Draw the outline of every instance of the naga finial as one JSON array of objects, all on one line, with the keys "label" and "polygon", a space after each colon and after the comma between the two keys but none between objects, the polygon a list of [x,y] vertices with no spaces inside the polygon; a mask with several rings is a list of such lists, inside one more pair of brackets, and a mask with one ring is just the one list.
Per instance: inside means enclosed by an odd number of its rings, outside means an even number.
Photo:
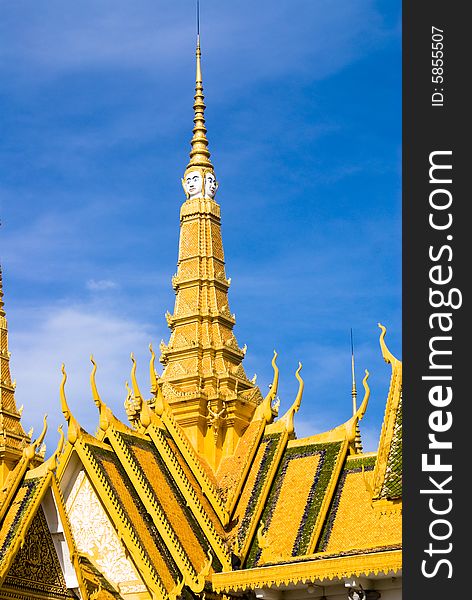
[{"label": "naga finial", "polygon": [[149,349],[151,353],[150,368],[151,389],[151,393],[155,396],[154,407],[154,411],[157,416],[161,416],[164,411],[166,407],[166,402],[162,390],[161,386],[159,383],[159,377],[156,372],[154,367],[155,361],[155,354],[153,348],[151,344],[149,344]]},{"label": "naga finial", "polygon": [[95,361],[93,355],[90,355],[90,360],[93,366],[90,376],[90,381],[92,392],[92,396],[95,404],[99,410],[99,428],[104,432],[106,431],[112,422],[117,420],[112,413],[111,409],[103,402],[99,394],[96,383],[95,377],[97,369],[97,366]]},{"label": "naga finial", "polygon": [[90,355],[90,360],[93,366],[92,371],[90,375],[90,381],[92,392],[92,396],[95,403],[98,408],[100,408],[102,404],[102,401],[98,392],[96,384],[95,375],[96,377],[97,366],[93,356],[94,355]]},{"label": "naga finial", "polygon": [[389,350],[385,342],[386,327],[379,323],[378,322],[378,326],[381,330],[380,338],[379,340],[381,348],[383,358],[386,363],[394,365],[398,361]]},{"label": "naga finial", "polygon": [[136,400],[138,400],[142,403],[142,397],[137,380],[136,373],[137,365],[136,360],[133,353],[130,354],[130,355],[132,363],[133,363],[131,371],[131,380],[133,389],[133,393]]},{"label": "naga finial", "polygon": [[27,446],[23,449],[23,456],[29,460],[32,460],[34,457],[38,448],[40,447],[43,442],[48,428],[47,421],[47,414],[45,414],[43,418],[43,427],[41,432],[38,438],[32,443]]},{"label": "naga finial", "polygon": [[65,438],[62,424],[60,424],[58,428],[58,432],[60,437],[55,451],[51,456],[44,464],[46,470],[51,472],[56,469],[58,460],[63,450]]},{"label": "naga finial", "polygon": [[149,349],[151,353],[151,357],[149,367],[150,374],[151,392],[153,395],[157,395],[158,383],[158,376],[155,370],[155,361],[156,357],[151,342],[149,345]]},{"label": "naga finial", "polygon": [[277,397],[278,384],[279,378],[279,370],[276,361],[278,355],[275,349],[271,363],[274,371],[273,380],[269,387],[270,388],[268,393],[257,408],[254,414],[253,420],[265,419],[266,423],[270,423],[277,414],[278,412],[278,405],[272,404]]},{"label": "naga finial", "polygon": [[288,432],[289,436],[293,435],[295,430],[294,427],[294,415],[298,411],[300,407],[304,389],[304,382],[300,375],[300,372],[302,368],[302,363],[300,361],[299,365],[295,373],[295,375],[299,383],[298,391],[295,399],[292,405],[285,414],[276,424],[281,424],[277,426],[282,427]]},{"label": "naga finial", "polygon": [[65,391],[65,384],[67,380],[67,375],[64,363],[62,363],[61,370],[63,375],[60,387],[61,408],[64,416],[68,424],[68,428],[67,437],[68,441],[73,445],[76,441],[79,435],[80,431],[80,427],[77,421],[70,411],[67,401]]}]

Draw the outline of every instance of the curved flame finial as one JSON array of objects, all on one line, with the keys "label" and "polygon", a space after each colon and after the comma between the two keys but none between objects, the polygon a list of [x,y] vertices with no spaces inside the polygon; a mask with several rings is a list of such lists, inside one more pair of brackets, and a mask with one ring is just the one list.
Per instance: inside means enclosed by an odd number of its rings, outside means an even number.
[{"label": "curved flame finial", "polygon": [[131,375],[131,379],[133,390],[134,397],[141,400],[142,402],[142,397],[138,384],[136,374],[137,363],[133,353],[130,354],[130,355],[133,365],[132,364]]},{"label": "curved flame finial", "polygon": [[304,382],[300,375],[300,372],[302,368],[302,364],[303,363],[299,362],[299,365],[296,371],[295,375],[297,379],[299,382],[299,387],[297,395],[293,405],[294,411],[295,413],[299,410],[301,403],[304,387]]},{"label": "curved flame finial", "polygon": [[277,410],[271,406],[277,394],[279,375],[279,370],[276,361],[278,355],[275,349],[271,363],[274,371],[273,380],[269,387],[271,388],[268,393],[259,405],[254,413],[253,420],[259,420],[264,418],[268,424],[273,420],[273,417],[277,415]]},{"label": "curved flame finial", "polygon": [[44,440],[47,430],[48,427],[47,422],[47,417],[48,417],[47,413],[46,413],[43,418],[43,428],[40,434],[35,443],[38,448],[40,447]]},{"label": "curved flame finial", "polygon": [[300,375],[300,372],[302,368],[302,363],[299,361],[299,365],[296,371],[295,376],[299,382],[299,386],[298,390],[297,395],[292,405],[283,416],[280,420],[275,423],[278,427],[283,427],[287,431],[290,436],[294,434],[294,414],[298,411],[300,407],[303,394],[304,386],[304,382]]},{"label": "curved flame finial", "polygon": [[380,338],[379,340],[383,357],[385,362],[389,364],[394,364],[398,361],[389,350],[385,342],[386,327],[379,323],[378,322],[378,326],[381,330]]},{"label": "curved flame finial", "polygon": [[56,449],[50,458],[45,462],[45,467],[47,471],[53,471],[56,469],[58,460],[63,450],[65,438],[62,425],[61,423],[58,428],[58,432],[60,437],[57,445]]},{"label": "curved flame finial", "polygon": [[278,354],[275,349],[273,352],[273,357],[271,363],[274,371],[273,378],[270,391],[268,395],[272,396],[271,397],[271,401],[275,399],[277,392],[278,388],[279,374],[279,370],[276,361]]},{"label": "curved flame finial", "polygon": [[155,370],[155,361],[156,357],[151,342],[149,345],[149,349],[151,353],[151,357],[149,367],[150,374],[151,392],[154,396],[157,392],[158,386],[158,378],[157,374]]},{"label": "curved flame finial", "polygon": [[[159,377],[156,372],[154,367],[155,363],[155,354],[153,350],[152,344],[149,344],[149,349],[151,353],[150,367],[151,392],[155,397],[154,412],[157,416],[161,416],[164,411],[166,407],[166,402],[162,390],[161,385],[159,385]],[[147,422],[148,417],[145,417]]]},{"label": "curved flame finial", "polygon": [[80,431],[80,427],[77,421],[70,411],[67,401],[65,391],[65,384],[67,380],[67,375],[64,363],[62,363],[61,370],[63,375],[60,387],[61,409],[66,420],[68,424],[68,428],[67,437],[69,442],[73,445],[77,439],[79,435]]},{"label": "curved flame finial", "polygon": [[23,456],[31,461],[35,455],[37,450],[43,442],[48,428],[47,421],[47,414],[45,414],[43,418],[43,427],[41,432],[39,436],[35,441],[24,448],[23,452]]},{"label": "curved flame finial", "polygon": [[94,359],[93,355],[90,355],[90,360],[93,366],[90,376],[90,381],[93,399],[95,404],[99,410],[99,428],[105,432],[111,424],[112,422],[117,421],[113,414],[111,410],[102,400],[99,394],[97,387],[95,378],[97,369],[97,365]]},{"label": "curved flame finial", "polygon": [[92,396],[95,403],[98,408],[100,408],[102,404],[102,401],[99,394],[96,384],[95,376],[97,370],[97,366],[95,361],[93,355],[90,355],[90,360],[93,366],[92,371],[90,375],[90,381],[92,392]]},{"label": "curved flame finial", "polygon": [[370,373],[366,368],[365,375],[362,381],[363,386],[365,391],[364,397],[355,415],[358,421],[363,418],[366,411],[371,392],[368,384],[368,380]]}]

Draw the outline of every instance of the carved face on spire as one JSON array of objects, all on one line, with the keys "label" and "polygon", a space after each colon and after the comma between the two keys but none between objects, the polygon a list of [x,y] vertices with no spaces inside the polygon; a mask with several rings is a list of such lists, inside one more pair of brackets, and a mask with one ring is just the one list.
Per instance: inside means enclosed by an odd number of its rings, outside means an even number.
[{"label": "carved face on spire", "polygon": [[218,186],[215,175],[211,172],[207,172],[205,175],[205,197],[213,199],[215,197]]},{"label": "carved face on spire", "polygon": [[195,170],[196,171],[191,171],[186,174],[184,182],[184,187],[189,199],[197,197],[201,197],[202,193],[203,183],[202,175],[199,171]]}]

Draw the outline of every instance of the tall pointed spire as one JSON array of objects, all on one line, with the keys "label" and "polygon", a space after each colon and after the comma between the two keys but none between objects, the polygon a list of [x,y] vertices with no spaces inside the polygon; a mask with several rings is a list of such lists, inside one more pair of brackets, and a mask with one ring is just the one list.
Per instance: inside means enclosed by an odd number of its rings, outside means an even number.
[{"label": "tall pointed spire", "polygon": [[206,131],[204,112],[206,107],[204,101],[201,62],[200,32],[199,4],[197,1],[197,31],[196,54],[196,79],[195,92],[193,110],[194,108],[194,121],[193,136],[191,142],[190,160],[187,166],[187,170],[197,167],[213,169],[213,166],[210,160],[210,152],[208,149],[208,141],[206,135]]},{"label": "tall pointed spire", "polygon": [[0,484],[14,467],[22,455],[23,448],[30,443],[30,438],[24,431],[20,421],[22,413],[17,408],[14,396],[15,385],[12,381],[9,367],[10,353],[8,349],[8,328],[3,298],[3,278],[2,269],[0,264]]},{"label": "tall pointed spire", "polygon": [[[246,348],[240,348],[233,332],[235,318],[229,308],[228,292],[230,280],[226,278],[224,253],[221,232],[220,208],[215,199],[218,185],[210,158],[206,136],[201,68],[200,34],[197,29],[195,114],[190,159],[182,181],[187,198],[182,204],[180,214],[180,236],[177,272],[172,281],[176,296],[174,312],[165,314],[171,333],[168,344],[161,342],[161,361],[164,367],[160,381],[166,402],[176,419],[185,430],[194,447],[207,458],[214,470],[222,458],[232,454],[237,443],[249,424],[256,407],[262,399],[259,388],[246,376],[242,363]],[[220,415],[218,422],[218,435],[215,436],[214,414]]]}]

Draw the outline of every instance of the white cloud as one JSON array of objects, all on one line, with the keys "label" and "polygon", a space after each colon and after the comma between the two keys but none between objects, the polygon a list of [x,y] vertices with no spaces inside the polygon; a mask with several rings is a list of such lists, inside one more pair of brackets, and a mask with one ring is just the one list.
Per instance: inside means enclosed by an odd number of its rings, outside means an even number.
[{"label": "white cloud", "polygon": [[115,281],[107,279],[96,280],[94,279],[89,279],[86,284],[87,289],[94,291],[105,291],[113,289],[117,289],[118,285]]},{"label": "white cloud", "polygon": [[[124,381],[129,380],[131,366],[130,353],[134,352],[138,365],[138,379],[144,397],[149,394],[148,364],[150,356],[147,345],[152,341],[155,348],[160,338],[152,327],[136,320],[122,318],[118,315],[95,311],[85,304],[66,307],[50,306],[42,310],[32,322],[31,315],[23,321],[24,327],[10,329],[11,371],[17,381],[16,398],[17,406],[24,405],[22,421],[26,429],[33,425],[36,433],[41,430],[43,413],[48,413],[49,429],[47,439],[49,454],[57,443],[57,425],[64,422],[60,407],[59,388],[62,375],[60,371],[61,363],[65,363],[67,374],[66,393],[71,410],[82,426],[93,434],[97,424],[97,411],[92,401],[89,380],[91,369],[89,358],[92,353],[98,365],[96,380],[102,398],[121,420],[126,420],[123,404],[126,396]],[[14,322],[23,322],[16,312]]]}]

